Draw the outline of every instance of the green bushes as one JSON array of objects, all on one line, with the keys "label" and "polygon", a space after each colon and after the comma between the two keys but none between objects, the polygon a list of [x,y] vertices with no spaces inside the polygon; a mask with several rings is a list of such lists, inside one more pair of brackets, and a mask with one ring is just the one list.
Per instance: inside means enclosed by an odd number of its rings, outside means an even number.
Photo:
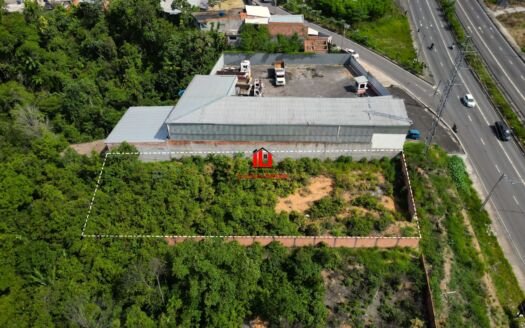
[{"label": "green bushes", "polygon": [[271,53],[295,53],[302,52],[304,48],[302,40],[296,34],[290,37],[279,35],[274,41],[268,31],[267,27],[248,24],[244,24],[241,29],[240,34],[241,41],[240,44],[239,49],[246,52],[255,51]]},{"label": "green bushes", "polygon": [[[523,298],[523,293],[519,288],[510,266],[503,254],[495,237],[490,234],[490,219],[485,211],[481,209],[481,202],[474,189],[461,159],[456,156],[448,157],[444,151],[436,147],[430,149],[426,157],[422,156],[423,145],[408,144],[405,148],[415,198],[423,237],[420,244],[431,269],[430,276],[434,299],[439,313],[445,310],[439,285],[444,276],[443,265],[444,248],[448,245],[453,253],[450,287],[458,292],[448,299],[448,320],[458,325],[467,324],[463,320],[466,315],[470,316],[469,322],[474,322],[476,326],[488,327],[490,323],[487,309],[491,307],[486,301],[482,278],[486,272],[490,275],[495,286],[498,298],[506,313],[512,315],[516,306]],[[479,256],[473,245],[464,223],[463,209],[465,209],[481,248],[483,259]],[[425,174],[421,174],[420,168],[425,170]]]},{"label": "green bushes", "polygon": [[365,193],[365,194],[359,196],[352,200],[352,205],[355,206],[362,207],[369,210],[375,210],[379,211],[383,210],[383,206],[379,203],[379,201],[376,197],[369,193]]},{"label": "green bushes", "polygon": [[460,193],[464,193],[468,196],[470,193],[469,177],[466,172],[466,168],[464,163],[462,159],[456,156],[449,157],[448,169],[450,173],[451,177]]},{"label": "green bushes", "polygon": [[326,218],[333,217],[341,211],[343,207],[343,200],[339,198],[333,197],[325,197],[315,202],[309,210],[309,214],[310,214],[312,218],[316,219],[317,218]]}]

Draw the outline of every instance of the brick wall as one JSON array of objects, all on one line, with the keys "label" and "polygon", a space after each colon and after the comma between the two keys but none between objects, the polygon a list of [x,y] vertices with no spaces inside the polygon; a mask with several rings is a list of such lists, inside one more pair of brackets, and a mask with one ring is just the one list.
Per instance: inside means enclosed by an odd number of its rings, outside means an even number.
[{"label": "brick wall", "polygon": [[211,238],[219,238],[228,241],[237,241],[240,245],[247,246],[257,243],[265,246],[274,241],[280,242],[284,247],[297,247],[314,246],[323,243],[329,247],[366,248],[371,248],[375,247],[382,248],[405,247],[415,248],[419,246],[419,237],[345,237],[323,236],[166,236],[165,238],[169,245],[173,245],[188,240],[198,241]]},{"label": "brick wall", "polygon": [[268,25],[268,30],[271,36],[283,35],[286,36],[291,36],[297,33],[299,37],[303,38],[307,36],[308,27],[303,24],[299,23],[280,23],[270,22]]}]

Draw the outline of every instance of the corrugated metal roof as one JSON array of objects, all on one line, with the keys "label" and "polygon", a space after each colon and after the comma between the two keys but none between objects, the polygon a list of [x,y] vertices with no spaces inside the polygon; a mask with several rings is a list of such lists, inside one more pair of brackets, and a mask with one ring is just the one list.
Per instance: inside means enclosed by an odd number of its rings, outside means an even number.
[{"label": "corrugated metal roof", "polygon": [[270,22],[275,23],[304,23],[304,16],[302,15],[272,15],[270,18]]},{"label": "corrugated metal roof", "polygon": [[[168,118],[166,123],[181,124],[187,123],[208,124],[263,125],[327,125],[336,126],[340,125],[357,126],[410,126],[408,122],[398,118],[408,118],[403,100],[394,98],[390,96],[378,97],[348,98],[311,98],[289,97],[244,97],[228,96],[209,103],[184,115],[180,115],[175,119]],[[173,112],[178,110],[178,104]]]},{"label": "corrugated metal roof", "polygon": [[120,143],[125,141],[130,142],[157,142],[166,140],[168,135],[167,129],[164,123],[173,106],[151,106],[147,107],[130,107],[114,128],[105,141],[107,143]]},{"label": "corrugated metal roof", "polygon": [[252,16],[269,18],[271,15],[268,7],[246,5],[245,7],[247,16]]},{"label": "corrugated metal roof", "polygon": [[169,115],[167,121],[172,121],[184,116],[201,107],[209,104],[223,97],[235,94],[235,87],[237,80],[236,76],[203,75],[202,75],[196,75],[189,84],[180,100]]}]

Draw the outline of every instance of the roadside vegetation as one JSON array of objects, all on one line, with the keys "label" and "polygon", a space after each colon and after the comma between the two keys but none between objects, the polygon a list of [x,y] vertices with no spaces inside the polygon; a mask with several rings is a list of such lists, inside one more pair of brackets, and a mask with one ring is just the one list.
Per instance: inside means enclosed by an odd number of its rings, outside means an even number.
[{"label": "roadside vegetation", "polygon": [[[469,327],[514,326],[518,324],[513,320],[517,307],[523,299],[523,294],[519,287],[510,265],[504,256],[495,236],[491,234],[491,221],[486,211],[481,209],[481,201],[473,187],[462,160],[456,156],[448,156],[442,149],[435,147],[430,149],[427,155],[422,154],[424,145],[410,142],[405,148],[423,238],[420,243],[428,264],[431,283],[438,321],[446,325]],[[474,235],[469,232],[469,225],[473,227]],[[476,249],[476,238],[480,249]]]},{"label": "roadside vegetation", "polygon": [[[395,168],[400,164],[397,159],[387,159],[355,162],[349,157],[342,157],[336,161],[311,159],[292,160],[287,158],[271,170],[265,170],[265,174],[278,173],[288,173],[289,179],[256,179],[242,178],[252,173],[261,173],[251,168],[249,159],[242,156],[231,158],[224,156],[195,157],[169,162],[143,163],[134,155],[110,155],[106,164],[86,233],[137,234],[220,235],[308,235],[365,236],[373,234],[417,236],[416,222],[409,222],[406,213],[406,194],[400,171]],[[118,152],[129,152],[128,146],[124,145]],[[316,185],[319,178],[323,179],[322,185]],[[318,196],[309,198],[314,192]]]},{"label": "roadside vegetation", "polygon": [[278,53],[299,53],[304,51],[304,45],[302,40],[296,34],[290,37],[279,35],[274,40],[271,36],[266,26],[259,26],[248,24],[242,26],[240,33],[240,45],[236,48],[244,52],[255,52]]},{"label": "roadside vegetation", "polygon": [[[525,52],[525,12],[517,12],[519,13],[506,14],[498,16],[497,18],[506,28],[510,33],[520,48],[522,52]],[[525,3],[522,4],[525,6]]]},{"label": "roadside vegetation", "polygon": [[[490,73],[483,60],[477,52],[471,52],[466,55],[466,59],[473,72],[478,78],[480,82],[487,92],[492,102],[496,108],[502,115],[509,125],[521,145],[525,145],[525,127],[516,113],[513,109]],[[455,10],[455,2],[452,0],[440,0],[439,2],[443,9],[444,14],[454,33],[459,44],[463,44],[466,38],[466,33],[457,16]]]},{"label": "roadside vegetation", "polygon": [[[413,73],[420,74],[423,69],[423,63],[419,62],[414,48],[408,19],[393,0],[373,0],[359,1],[347,0],[343,1],[329,0],[310,0],[305,2],[297,0],[288,0],[283,7],[289,11],[303,14],[309,20],[346,36],[363,45],[372,49],[396,62]],[[349,26],[344,28],[345,23]]]}]

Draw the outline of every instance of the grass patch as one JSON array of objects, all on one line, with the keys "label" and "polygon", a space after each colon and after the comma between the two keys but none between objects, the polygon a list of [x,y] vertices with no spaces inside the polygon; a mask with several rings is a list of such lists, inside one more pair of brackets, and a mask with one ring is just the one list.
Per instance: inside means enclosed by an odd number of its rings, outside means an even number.
[{"label": "grass patch", "polygon": [[[412,143],[407,145],[405,149],[415,198],[421,223],[423,239],[420,244],[430,267],[430,278],[438,316],[451,325],[466,327],[490,327],[490,322],[487,309],[486,294],[481,283],[484,272],[484,267],[473,246],[471,238],[466,231],[461,213],[462,205],[448,170],[449,158],[443,150],[436,148],[431,148],[427,156],[423,156],[423,144]],[[444,277],[443,256],[445,246],[450,248],[453,253],[450,282],[447,291],[440,290],[440,284]],[[454,296],[445,301],[442,294],[448,291],[455,291]]]},{"label": "grass patch", "polygon": [[[481,201],[473,187],[462,160],[455,156],[450,157],[442,149],[435,147],[430,149],[427,156],[423,156],[423,144],[412,143],[405,146],[405,150],[415,198],[417,205],[423,239],[420,244],[430,267],[430,277],[437,313],[446,319],[449,324],[461,326],[487,327],[491,324],[488,311],[490,306],[487,302],[487,295],[481,282],[484,274],[489,273],[495,286],[498,299],[507,315],[505,325],[513,324],[512,317],[518,304],[522,301],[524,296],[510,267],[496,239],[490,232],[490,219],[486,211],[481,210]],[[445,247],[449,247],[454,253],[448,290],[457,291],[445,301],[439,284],[444,278],[443,255]],[[479,257],[472,243],[472,238],[467,231],[462,214],[462,210],[466,210],[483,255],[483,259]]]},{"label": "grass patch", "polygon": [[343,30],[343,22],[346,23],[344,19],[323,15],[321,10],[316,10],[304,3],[293,0],[289,0],[284,6],[285,9],[294,14],[303,14],[307,20],[311,21],[337,33],[342,34],[345,32],[345,36],[363,45],[372,49],[395,62],[404,68],[415,74],[421,74],[423,70],[424,64],[417,59],[417,54],[413,46],[410,27],[407,17],[401,13],[400,9],[394,1],[389,5],[389,11],[381,17],[373,20],[356,22],[347,30]]},{"label": "grass patch", "polygon": [[369,47],[398,63],[403,67],[414,73],[422,73],[423,63],[418,61],[416,52],[413,45],[410,26],[407,17],[402,14],[397,6],[393,12],[373,22],[366,22],[360,23],[348,34],[352,39]]}]

